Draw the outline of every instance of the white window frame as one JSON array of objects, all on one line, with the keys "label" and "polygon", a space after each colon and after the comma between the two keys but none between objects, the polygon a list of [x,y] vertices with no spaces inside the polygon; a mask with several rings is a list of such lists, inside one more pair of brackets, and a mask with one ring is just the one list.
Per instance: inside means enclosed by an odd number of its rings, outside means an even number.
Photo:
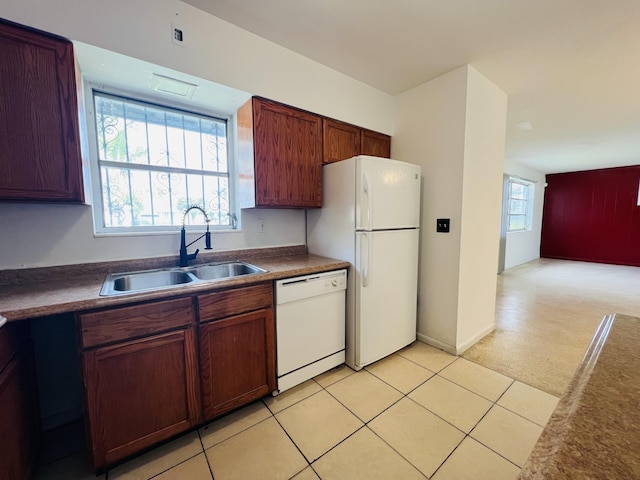
[{"label": "white window frame", "polygon": [[[153,226],[141,225],[129,227],[105,227],[103,207],[102,188],[97,136],[94,96],[94,90],[98,92],[125,98],[159,107],[163,107],[206,116],[226,120],[230,223],[229,225],[210,225],[210,230],[221,232],[238,230],[237,202],[238,186],[237,180],[234,138],[235,138],[235,118],[231,115],[217,112],[213,109],[204,109],[198,106],[182,104],[164,97],[157,97],[150,95],[126,91],[116,87],[84,82],[84,105],[85,121],[87,135],[83,142],[83,150],[87,151],[89,155],[88,167],[90,180],[90,196],[86,201],[92,204],[94,231],[94,236],[130,236],[164,234],[175,231],[182,225],[157,225]],[[188,223],[187,229],[195,231],[204,230],[206,223],[202,215],[196,215]]]},{"label": "white window frame", "polygon": [[[530,181],[517,177],[510,176],[508,179],[506,202],[507,200],[507,233],[532,231],[532,224],[535,182]],[[527,194],[525,199],[514,199],[518,200],[526,201],[525,214],[511,212],[511,200],[514,200],[511,196],[511,188],[512,184],[516,184],[524,186],[526,189]],[[520,217],[524,215],[524,228],[511,229],[511,217],[516,216]]]}]

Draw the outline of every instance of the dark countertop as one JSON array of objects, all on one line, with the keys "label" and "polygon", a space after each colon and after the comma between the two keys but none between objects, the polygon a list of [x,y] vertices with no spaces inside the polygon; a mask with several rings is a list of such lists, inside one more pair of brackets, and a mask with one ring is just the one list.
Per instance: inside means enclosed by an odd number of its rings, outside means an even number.
[{"label": "dark countertop", "polygon": [[520,480],[545,479],[640,479],[640,411],[638,400],[640,396],[640,358],[637,353],[640,342],[640,318],[616,314],[604,318],[570,384],[540,437],[519,477]]},{"label": "dark countertop", "polygon": [[177,266],[177,256],[152,259],[72,265],[67,266],[0,271],[0,314],[11,321],[110,306],[121,305],[148,300],[161,299],[239,286],[350,267],[348,262],[307,254],[304,246],[246,250],[199,255],[197,264],[204,263],[238,260],[253,264],[268,271],[267,273],[243,276],[192,285],[183,285],[157,291],[102,297],[98,295],[107,274]]}]

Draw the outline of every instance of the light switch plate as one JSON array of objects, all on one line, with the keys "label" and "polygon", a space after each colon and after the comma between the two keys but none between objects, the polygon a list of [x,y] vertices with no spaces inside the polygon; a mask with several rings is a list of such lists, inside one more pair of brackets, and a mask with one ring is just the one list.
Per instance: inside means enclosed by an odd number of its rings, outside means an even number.
[{"label": "light switch plate", "polygon": [[442,233],[446,233],[450,232],[450,219],[446,218],[438,218],[437,221],[436,231]]}]

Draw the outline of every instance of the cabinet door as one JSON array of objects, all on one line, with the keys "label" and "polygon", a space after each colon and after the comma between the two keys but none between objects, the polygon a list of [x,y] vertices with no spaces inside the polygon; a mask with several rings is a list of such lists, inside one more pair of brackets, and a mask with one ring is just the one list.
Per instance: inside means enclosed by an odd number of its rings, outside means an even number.
[{"label": "cabinet door", "polygon": [[200,422],[200,407],[198,387],[198,373],[194,329],[188,329],[87,351],[82,354],[85,379],[87,416],[92,449],[92,456],[95,468],[101,468],[160,441],[186,430]]},{"label": "cabinet door", "polygon": [[23,348],[19,354],[0,372],[0,434],[4,440],[0,451],[0,476],[6,480],[24,480],[28,479],[36,458],[37,448],[37,440],[39,429],[38,415],[33,378],[33,369],[30,349]]},{"label": "cabinet door", "polygon": [[255,201],[257,207],[320,207],[322,202],[322,122],[320,116],[254,97],[253,102],[254,131]]},{"label": "cabinet door", "polygon": [[361,143],[361,129],[355,126],[334,120],[325,118],[323,121],[323,150],[324,154],[323,163],[330,163],[343,160],[354,157],[360,153]]},{"label": "cabinet door", "polygon": [[12,23],[0,21],[0,114],[0,199],[62,201],[83,202],[82,177],[73,48],[71,42],[58,37],[20,27]]},{"label": "cabinet door", "polygon": [[361,145],[361,154],[381,157],[390,158],[391,154],[391,137],[380,133],[369,130],[362,130]]},{"label": "cabinet door", "polygon": [[274,330],[273,310],[269,308],[216,321],[201,325],[200,336],[201,376],[204,421],[212,418],[270,393],[276,389]]}]

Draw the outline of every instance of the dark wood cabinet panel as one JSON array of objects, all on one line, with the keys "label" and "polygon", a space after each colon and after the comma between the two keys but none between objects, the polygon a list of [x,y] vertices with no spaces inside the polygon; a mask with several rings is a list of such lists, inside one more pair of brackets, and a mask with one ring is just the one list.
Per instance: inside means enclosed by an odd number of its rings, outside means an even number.
[{"label": "dark wood cabinet panel", "polygon": [[239,315],[201,325],[200,330],[200,354],[203,407],[204,420],[208,420],[272,392],[276,388],[275,371],[275,342],[273,310],[269,308]]},{"label": "dark wood cabinet panel", "polygon": [[94,467],[101,468],[122,459],[158,442],[167,439],[200,423],[200,397],[198,387],[198,366],[194,330],[190,328],[84,352],[82,356],[86,391],[86,410]]},{"label": "dark wood cabinet panel", "polygon": [[2,478],[8,480],[27,480],[36,462],[39,433],[39,414],[37,406],[33,360],[30,344],[20,333],[18,337],[9,332],[11,325],[0,329],[0,338],[5,346],[11,343],[11,347],[3,351],[13,351],[11,360],[7,361],[0,365],[0,433],[3,439],[3,444],[0,450],[0,470]]},{"label": "dark wood cabinet panel", "polygon": [[200,318],[203,321],[208,321],[263,308],[270,308],[273,303],[273,290],[271,282],[251,286],[221,291],[199,296],[198,299]]},{"label": "dark wood cabinet panel", "polygon": [[78,317],[80,325],[82,348],[88,348],[124,340],[145,336],[186,326],[194,323],[194,315],[193,300],[189,297],[112,309],[80,314]]},{"label": "dark wood cabinet panel", "polygon": [[26,322],[13,322],[0,327],[0,373],[18,351],[21,348],[28,342],[29,332],[28,326]]},{"label": "dark wood cabinet panel", "polygon": [[324,147],[323,160],[324,164],[330,163],[347,159],[357,155],[368,155],[387,158],[390,158],[391,142],[390,136],[331,119],[325,118],[323,121],[323,143]]},{"label": "dark wood cabinet panel", "polygon": [[[266,395],[276,388],[275,365],[275,337],[273,313],[273,289],[271,281],[188,297],[146,303],[78,314],[77,319],[83,349],[81,353],[85,387],[85,417],[88,430],[89,446],[94,467],[101,469],[203,422],[203,410],[207,420]],[[202,321],[198,343],[195,331],[196,311]]]},{"label": "dark wood cabinet panel", "polygon": [[331,163],[351,158],[359,154],[361,147],[361,129],[356,126],[330,119],[325,118],[323,121],[323,148],[324,156],[323,163]]},{"label": "dark wood cabinet panel", "polygon": [[387,158],[391,158],[391,137],[374,131],[363,129],[361,137],[361,146],[360,151],[362,155],[368,155]]},{"label": "dark wood cabinet panel", "polygon": [[322,120],[320,116],[261,98],[254,97],[238,112],[238,125],[241,162],[246,161],[253,155],[255,182],[255,207],[284,207],[297,208],[320,207],[322,200]]},{"label": "dark wood cabinet panel", "polygon": [[83,202],[82,170],[79,142],[78,113],[73,47],[70,41],[9,22],[0,20],[0,126],[0,200],[33,200]]}]

